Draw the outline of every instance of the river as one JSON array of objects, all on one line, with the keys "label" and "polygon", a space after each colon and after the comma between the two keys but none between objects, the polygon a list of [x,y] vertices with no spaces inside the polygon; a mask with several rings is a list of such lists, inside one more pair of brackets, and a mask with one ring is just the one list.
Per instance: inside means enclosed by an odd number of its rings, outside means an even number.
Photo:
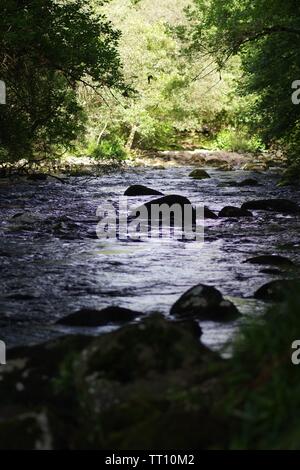
[{"label": "river", "polygon": [[[180,194],[186,196],[195,204],[205,203],[211,210],[217,211],[228,205],[239,206],[250,199],[269,198],[287,198],[300,202],[300,189],[277,186],[280,176],[274,172],[256,173],[242,170],[224,171],[208,169],[211,179],[195,180],[189,178],[190,167],[174,167],[166,169],[134,168],[99,177],[69,177],[66,185],[51,178],[44,182],[22,181],[14,184],[0,181],[0,234],[1,238],[0,255],[0,339],[5,341],[8,347],[39,342],[68,333],[85,333],[100,334],[115,328],[110,326],[93,329],[64,327],[55,325],[56,320],[83,307],[100,308],[116,305],[140,311],[147,315],[156,312],[169,313],[170,308],[183,292],[200,282],[215,286],[238,307],[245,317],[237,322],[228,324],[201,321],[203,332],[202,341],[213,349],[218,350],[235,334],[241,321],[250,316],[263,315],[265,304],[252,298],[254,291],[263,284],[274,279],[288,277],[290,273],[273,274],[262,272],[262,267],[243,263],[249,257],[264,254],[279,254],[288,257],[296,263],[300,263],[300,216],[266,212],[255,212],[253,218],[207,220],[205,227],[205,244],[201,247],[197,244],[174,241],[162,243],[157,240],[150,240],[139,243],[97,239],[95,232],[97,207],[122,195],[127,187],[133,184],[144,184],[168,194]],[[251,187],[231,187],[230,182],[254,177],[260,185]],[[17,223],[12,217],[27,210],[33,219],[29,224]],[[132,198],[133,206],[144,202],[146,198]]]}]

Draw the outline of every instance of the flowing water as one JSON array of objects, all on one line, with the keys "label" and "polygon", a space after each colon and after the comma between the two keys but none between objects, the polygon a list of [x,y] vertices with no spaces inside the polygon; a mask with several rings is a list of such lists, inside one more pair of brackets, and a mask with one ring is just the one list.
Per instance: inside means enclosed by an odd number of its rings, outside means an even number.
[{"label": "flowing water", "polygon": [[[279,176],[271,172],[260,174],[242,171],[227,172],[210,169],[211,179],[198,181],[188,177],[191,168],[180,167],[161,170],[149,168],[132,169],[100,177],[85,177],[69,178],[66,185],[52,178],[45,182],[20,182],[14,185],[0,182],[0,267],[0,339],[5,341],[8,347],[42,341],[71,332],[92,333],[88,328],[66,328],[55,325],[56,320],[83,307],[102,308],[112,304],[140,311],[147,315],[156,312],[169,313],[170,308],[183,292],[200,282],[215,286],[228,298],[233,301],[245,316],[262,315],[266,306],[253,298],[254,291],[266,282],[291,275],[285,272],[279,275],[262,273],[262,267],[243,263],[248,257],[263,254],[281,254],[300,264],[300,216],[255,211],[253,218],[207,220],[205,226],[205,244],[200,248],[198,244],[175,241],[162,242],[150,240],[139,243],[98,239],[95,235],[97,207],[122,195],[130,184],[145,184],[168,194],[183,194],[196,204],[204,203],[215,212],[227,205],[239,206],[245,201],[262,198],[287,198],[300,202],[300,190],[277,187]],[[239,323],[223,324],[208,322],[200,322],[204,333],[202,341],[214,349],[220,348],[236,331]],[[257,179],[260,185],[256,187],[231,187],[230,182],[250,177]],[[32,219],[27,223],[13,216],[28,210]],[[92,329],[93,334],[99,334],[114,327]],[[146,198],[132,198],[133,206],[138,206]]]}]

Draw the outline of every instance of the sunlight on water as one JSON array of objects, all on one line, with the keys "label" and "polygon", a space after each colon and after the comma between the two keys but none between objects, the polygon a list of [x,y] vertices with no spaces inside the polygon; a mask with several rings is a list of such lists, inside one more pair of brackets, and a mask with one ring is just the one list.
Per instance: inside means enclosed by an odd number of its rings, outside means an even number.
[{"label": "sunlight on water", "polygon": [[[281,197],[297,199],[299,192],[295,189],[289,195],[289,189],[276,187],[277,177],[271,174],[256,174],[241,171],[229,172],[209,170],[212,179],[197,181],[188,177],[190,169],[182,167],[162,170],[143,169],[114,174],[100,178],[71,178],[68,186],[52,181],[36,184],[28,182],[0,187],[0,202],[3,206],[0,217],[2,242],[0,252],[1,271],[0,276],[0,324],[2,338],[9,346],[44,340],[63,333],[54,324],[56,320],[83,307],[96,308],[117,305],[140,311],[147,315],[158,311],[168,316],[172,304],[189,288],[199,283],[213,285],[234,302],[246,318],[264,313],[265,306],[253,299],[253,292],[263,284],[279,277],[261,272],[261,267],[242,263],[250,256],[269,253],[287,255],[296,262],[300,260],[299,243],[299,218],[270,213],[258,213],[251,219],[227,219],[207,220],[205,226],[205,243],[187,243],[166,239],[154,239],[137,242],[97,239],[95,234],[97,206],[106,201],[113,201],[122,194],[129,185],[142,184],[158,189],[167,194],[180,194],[186,196],[195,204],[204,204],[216,212],[227,205],[239,206],[247,200],[260,198],[262,187],[238,188],[226,184],[243,178],[254,177],[264,186],[264,197]],[[214,349],[220,349],[237,331],[238,325],[204,322],[201,326],[203,330],[203,342]],[[25,210],[36,217],[33,223],[12,222],[11,217]],[[150,198],[131,198],[133,207],[137,207]],[[107,331],[102,328],[93,333],[98,334]],[[19,209],[22,202],[24,209]]]}]

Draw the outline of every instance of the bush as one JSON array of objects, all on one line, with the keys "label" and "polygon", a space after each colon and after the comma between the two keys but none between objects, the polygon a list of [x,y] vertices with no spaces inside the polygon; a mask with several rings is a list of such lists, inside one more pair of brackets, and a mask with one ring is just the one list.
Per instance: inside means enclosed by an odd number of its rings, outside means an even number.
[{"label": "bush", "polygon": [[115,136],[111,136],[99,142],[99,144],[95,143],[91,143],[88,148],[88,152],[89,156],[90,156],[96,160],[100,160],[116,162],[121,162],[126,159],[127,155],[123,141],[119,137]]},{"label": "bush", "polygon": [[216,138],[215,143],[218,149],[230,151],[240,152],[241,153],[246,152],[253,153],[264,150],[264,146],[261,140],[256,136],[251,137],[244,131],[237,130],[231,129],[224,129],[218,134]]},{"label": "bush", "polygon": [[299,290],[295,287],[295,291],[291,291],[286,301],[271,308],[263,321],[256,321],[243,327],[241,340],[237,343],[231,363],[231,369],[228,388],[227,402],[230,416],[238,417],[238,425],[233,434],[231,448],[254,449],[300,449],[300,433],[299,423],[300,415],[300,381],[299,368],[292,364],[291,358],[293,351],[292,344],[295,340],[300,339],[300,318],[299,313],[300,299]]}]

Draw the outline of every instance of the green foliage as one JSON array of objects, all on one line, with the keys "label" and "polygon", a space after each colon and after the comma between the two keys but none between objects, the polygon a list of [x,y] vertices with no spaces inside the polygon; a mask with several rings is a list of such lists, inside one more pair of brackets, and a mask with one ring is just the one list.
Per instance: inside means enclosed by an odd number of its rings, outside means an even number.
[{"label": "green foliage", "polygon": [[253,449],[299,449],[300,389],[300,377],[297,367],[292,364],[291,357],[293,352],[292,343],[299,338],[300,330],[300,321],[299,312],[300,300],[299,291],[295,286],[295,291],[290,292],[287,301],[270,309],[264,321],[256,321],[245,326],[242,331],[242,337],[235,347],[230,373],[227,399],[228,413],[232,416],[238,416],[238,426],[233,434],[231,448]]},{"label": "green foliage", "polygon": [[95,159],[99,161],[104,160],[115,162],[120,162],[126,159],[127,153],[124,146],[124,142],[120,138],[116,136],[108,136],[110,137],[100,141],[99,144],[95,143],[91,143],[88,148],[88,155]]},{"label": "green foliage", "polygon": [[246,0],[242,1],[232,0],[227,1],[219,0],[194,0],[194,4],[189,11],[191,26],[192,43],[191,48],[198,51],[212,55],[221,69],[229,58],[236,54],[240,54],[243,73],[238,91],[249,97],[248,115],[252,113],[248,125],[261,135],[265,142],[270,143],[280,139],[290,153],[290,157],[294,159],[294,152],[290,144],[291,136],[295,135],[296,125],[300,117],[300,107],[293,105],[291,100],[292,90],[292,82],[300,78],[300,52],[299,47],[300,25],[300,3],[293,0],[282,1],[278,0]]},{"label": "green foliage", "polygon": [[[125,80],[136,92],[129,97],[118,93],[113,96],[106,94],[105,99],[108,106],[95,99],[95,95],[83,96],[82,100],[88,109],[89,118],[89,140],[96,140],[105,122],[107,122],[109,130],[117,130],[119,136],[125,139],[128,149],[132,146],[144,149],[160,149],[176,145],[178,135],[215,127],[220,114],[230,114],[232,107],[232,96],[230,96],[231,82],[238,69],[236,62],[231,65],[221,78],[210,60],[202,56],[190,57],[183,53],[184,43],[174,31],[175,26],[186,22],[184,8],[189,4],[189,0],[166,0],[162,3],[158,0],[141,0],[134,4],[129,0],[112,0],[105,8],[105,13],[122,33],[119,48]],[[206,77],[202,72],[204,67],[210,72]]]},{"label": "green foliage", "polygon": [[85,115],[82,105],[78,102],[77,90],[79,82],[90,85],[97,89],[104,87],[122,87],[122,77],[120,71],[120,63],[116,48],[119,35],[103,15],[96,15],[93,9],[82,0],[2,0],[0,19],[0,77],[7,85],[7,105],[0,106],[0,135],[1,155],[10,161],[17,161],[23,158],[29,160],[48,157],[55,151],[71,145],[84,132]]},{"label": "green foliage", "polygon": [[246,153],[246,152],[253,153],[264,150],[264,145],[261,140],[256,136],[251,136],[245,131],[238,130],[229,128],[225,128],[217,136],[213,143],[218,149],[237,152]]}]

